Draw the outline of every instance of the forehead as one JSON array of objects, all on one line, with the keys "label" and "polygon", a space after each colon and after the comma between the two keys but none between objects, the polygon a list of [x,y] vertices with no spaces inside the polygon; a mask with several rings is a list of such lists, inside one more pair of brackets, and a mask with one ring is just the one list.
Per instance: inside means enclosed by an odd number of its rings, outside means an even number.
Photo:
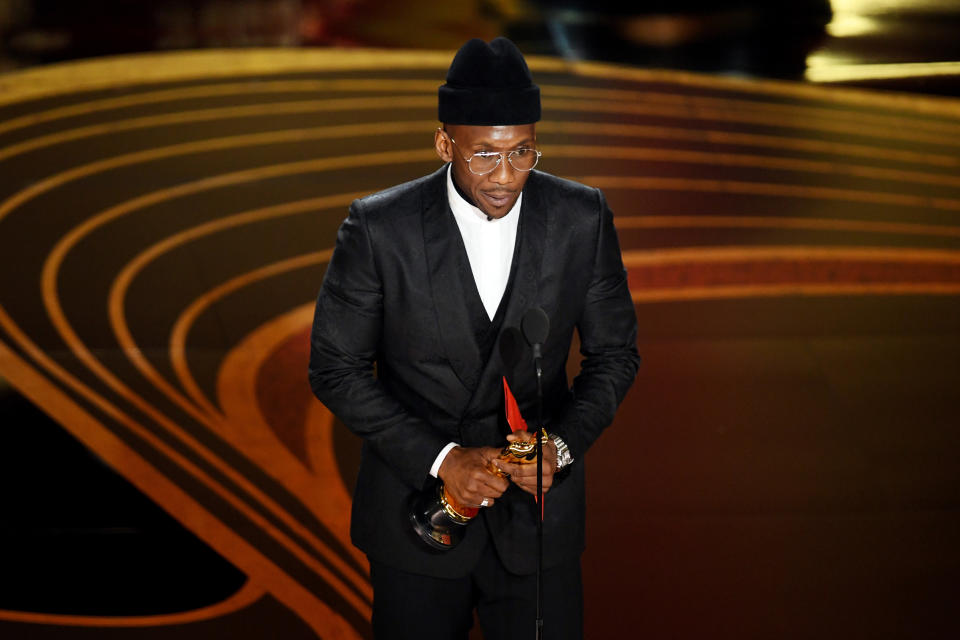
[{"label": "forehead", "polygon": [[535,125],[530,123],[525,125],[495,126],[461,125],[448,125],[447,129],[456,139],[458,144],[465,146],[486,146],[494,148],[513,148],[522,143],[535,141]]}]

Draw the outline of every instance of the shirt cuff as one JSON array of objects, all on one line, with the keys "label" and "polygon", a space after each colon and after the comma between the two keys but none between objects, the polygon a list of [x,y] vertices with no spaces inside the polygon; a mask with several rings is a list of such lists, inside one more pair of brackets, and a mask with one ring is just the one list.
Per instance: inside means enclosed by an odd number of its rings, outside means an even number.
[{"label": "shirt cuff", "polygon": [[454,442],[450,442],[443,448],[437,456],[430,470],[430,475],[437,479],[438,473],[443,461],[451,449],[459,445]]}]

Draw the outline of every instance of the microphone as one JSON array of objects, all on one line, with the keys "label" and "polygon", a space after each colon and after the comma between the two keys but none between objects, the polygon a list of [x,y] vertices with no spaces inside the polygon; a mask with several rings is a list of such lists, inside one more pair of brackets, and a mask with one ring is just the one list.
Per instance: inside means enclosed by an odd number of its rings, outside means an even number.
[{"label": "microphone", "polygon": [[535,361],[542,358],[542,345],[546,340],[549,333],[549,319],[546,313],[540,307],[532,307],[525,314],[522,319],[521,324],[523,335],[527,342],[531,347],[533,351],[533,358]]}]

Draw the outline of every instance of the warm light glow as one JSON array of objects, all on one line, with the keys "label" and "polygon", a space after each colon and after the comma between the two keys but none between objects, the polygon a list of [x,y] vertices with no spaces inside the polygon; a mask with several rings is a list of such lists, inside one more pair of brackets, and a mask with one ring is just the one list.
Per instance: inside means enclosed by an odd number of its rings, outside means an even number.
[{"label": "warm light glow", "polygon": [[[826,27],[827,33],[834,38],[876,36],[896,22],[899,16],[905,13],[935,15],[939,13],[956,11],[956,0],[831,0],[832,20]],[[816,82],[836,82],[918,76],[955,75],[960,69],[960,62],[901,63],[881,64],[857,64],[858,58],[832,52],[835,48],[828,45],[808,55],[806,62],[805,80]]]},{"label": "warm light glow", "polygon": [[844,64],[839,59],[828,56],[820,55],[809,57],[807,61],[808,67],[804,75],[805,79],[812,82],[837,82],[876,79],[885,79],[902,78],[918,76],[934,76],[945,75],[954,76],[960,74],[960,62],[906,63],[884,64]]},{"label": "warm light glow", "polygon": [[880,27],[880,23],[876,20],[859,15],[847,14],[839,14],[835,13],[832,21],[826,26],[826,30],[830,36],[840,38],[844,37],[863,36],[878,31]]},{"label": "warm light glow", "polygon": [[914,12],[940,12],[956,8],[956,0],[831,0],[831,6],[835,15],[839,14],[858,15],[878,15],[886,13],[907,11]]},{"label": "warm light glow", "polygon": [[907,12],[914,13],[935,13],[955,10],[957,5],[956,0],[831,0],[833,19],[825,28],[830,35],[837,38],[861,36],[879,32],[883,26],[884,19],[891,20],[895,18],[895,14]]}]

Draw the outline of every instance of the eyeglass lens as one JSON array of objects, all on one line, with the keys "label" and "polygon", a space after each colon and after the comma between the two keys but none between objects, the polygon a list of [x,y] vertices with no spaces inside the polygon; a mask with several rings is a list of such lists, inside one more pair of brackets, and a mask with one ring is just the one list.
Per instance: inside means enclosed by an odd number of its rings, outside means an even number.
[{"label": "eyeglass lens", "polygon": [[[520,171],[527,171],[532,170],[537,163],[538,159],[538,155],[536,150],[523,148],[512,151],[505,155],[513,168]],[[495,169],[501,161],[501,155],[498,153],[478,153],[474,154],[469,164],[471,170],[477,173],[486,173]]]}]

